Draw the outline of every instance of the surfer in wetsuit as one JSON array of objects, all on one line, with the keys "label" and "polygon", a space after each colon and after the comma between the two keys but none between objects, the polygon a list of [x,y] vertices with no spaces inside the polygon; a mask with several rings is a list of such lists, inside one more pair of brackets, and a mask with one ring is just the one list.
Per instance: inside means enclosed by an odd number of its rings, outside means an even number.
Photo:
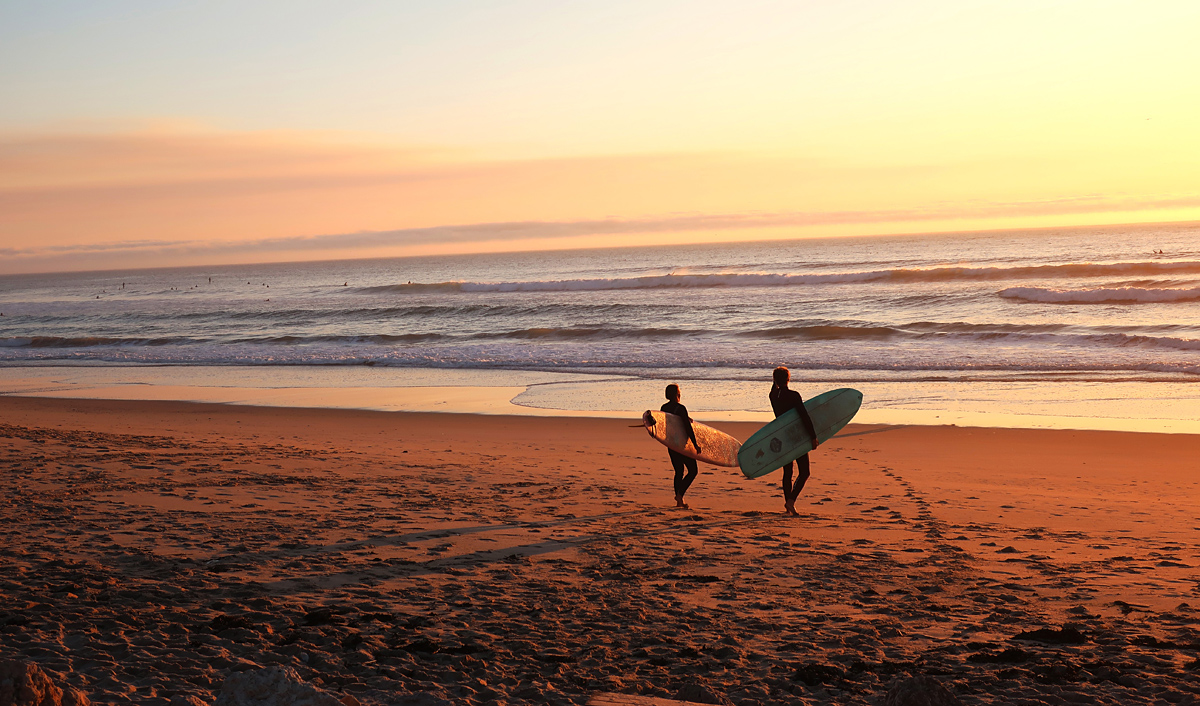
[{"label": "surfer in wetsuit", "polygon": [[[791,409],[796,409],[806,430],[812,440],[812,448],[816,449],[819,444],[813,423],[799,393],[789,389],[790,371],[784,365],[773,370],[773,386],[769,396],[772,408],[777,418]],[[782,484],[784,494],[786,511],[793,516],[798,516],[794,504],[810,475],[810,462],[806,453],[794,462],[788,462],[784,467],[784,474]],[[798,471],[793,484],[793,468],[794,464]]]},{"label": "surfer in wetsuit", "polygon": [[[677,508],[690,509],[683,499],[685,493],[697,476],[698,472],[697,461],[672,449],[668,449],[670,458],[674,471],[674,486]],[[687,430],[687,439],[691,441],[697,453],[701,450],[696,438],[686,407],[679,402],[680,392],[678,385],[671,384],[666,387],[665,394],[668,401],[661,406],[660,411],[678,416],[682,419]],[[687,476],[683,475],[686,468]]]}]

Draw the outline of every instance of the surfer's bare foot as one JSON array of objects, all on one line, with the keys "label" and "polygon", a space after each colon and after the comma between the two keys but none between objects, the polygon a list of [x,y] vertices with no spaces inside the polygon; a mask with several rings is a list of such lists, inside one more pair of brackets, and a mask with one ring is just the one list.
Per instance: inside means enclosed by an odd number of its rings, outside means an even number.
[{"label": "surfer's bare foot", "polygon": [[676,507],[680,509],[690,509],[689,505],[684,502],[682,496],[676,496],[676,503],[677,503]]},{"label": "surfer's bare foot", "polygon": [[794,501],[785,501],[785,510],[789,515],[794,516],[799,516],[799,513],[795,509],[794,505]]}]

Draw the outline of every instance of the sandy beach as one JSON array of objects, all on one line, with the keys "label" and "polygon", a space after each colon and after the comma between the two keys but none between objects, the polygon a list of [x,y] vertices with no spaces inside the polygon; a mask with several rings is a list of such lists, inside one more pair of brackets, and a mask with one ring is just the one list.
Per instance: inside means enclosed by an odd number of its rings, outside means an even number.
[{"label": "sandy beach", "polygon": [[[767,706],[1200,705],[1200,131],[1196,2],[465,2],[0,2],[0,706]],[[784,458],[798,459],[808,486],[784,493]],[[672,458],[696,481],[677,496]],[[707,426],[688,436],[684,417]]]},{"label": "sandy beach", "polygon": [[[1191,703],[1200,696],[1200,612],[1197,436],[1085,431],[853,425],[813,454],[813,475],[792,519],[783,515],[777,474],[751,482],[734,469],[702,467],[686,511],[674,510],[666,452],[630,420],[287,409],[180,403],[2,397],[0,401],[0,470],[3,474],[0,606],[0,657],[34,662],[96,703],[213,704],[228,675],[285,664],[312,685],[363,704],[579,703],[605,692],[749,705],[783,703],[877,704],[894,678],[930,674],[968,704]],[[721,422],[717,426],[744,441],[758,425]]]}]

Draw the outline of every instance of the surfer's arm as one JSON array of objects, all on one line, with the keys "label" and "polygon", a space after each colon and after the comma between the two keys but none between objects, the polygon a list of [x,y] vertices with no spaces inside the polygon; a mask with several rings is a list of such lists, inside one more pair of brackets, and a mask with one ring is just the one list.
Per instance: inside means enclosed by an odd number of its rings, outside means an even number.
[{"label": "surfer's arm", "polygon": [[688,436],[697,452],[702,451],[697,440],[690,418],[685,417],[688,431]]},{"label": "surfer's arm", "polygon": [[813,422],[805,406],[800,402],[795,407],[804,425],[812,440],[812,446],[815,450],[819,445],[819,443]]},{"label": "surfer's arm", "polygon": [[684,413],[681,415],[687,430],[687,437],[692,443],[697,452],[701,451],[692,425],[692,421],[685,408],[680,409]]}]

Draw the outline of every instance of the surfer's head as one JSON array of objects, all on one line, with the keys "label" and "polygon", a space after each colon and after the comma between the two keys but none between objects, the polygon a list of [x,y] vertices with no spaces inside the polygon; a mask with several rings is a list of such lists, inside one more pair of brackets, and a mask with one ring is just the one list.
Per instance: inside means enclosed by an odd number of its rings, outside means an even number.
[{"label": "surfer's head", "polygon": [[784,366],[779,366],[773,370],[773,378],[774,384],[778,387],[785,387],[790,380],[790,372],[788,368]]},{"label": "surfer's head", "polygon": [[666,386],[665,393],[666,400],[677,401],[680,396],[680,390],[678,384],[670,384]]}]

